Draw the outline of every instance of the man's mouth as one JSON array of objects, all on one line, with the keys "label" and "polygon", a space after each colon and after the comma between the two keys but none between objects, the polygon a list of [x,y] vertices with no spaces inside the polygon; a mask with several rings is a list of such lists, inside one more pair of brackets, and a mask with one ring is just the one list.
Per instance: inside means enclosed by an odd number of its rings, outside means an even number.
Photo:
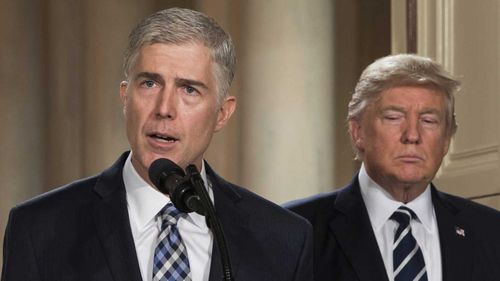
[{"label": "man's mouth", "polygon": [[401,160],[411,162],[418,162],[423,161],[423,158],[417,155],[413,155],[409,154],[411,155],[402,155],[398,157]]},{"label": "man's mouth", "polygon": [[156,140],[161,142],[165,142],[172,143],[178,141],[178,139],[172,136],[163,134],[155,133],[151,133],[153,134],[149,134],[148,136]]}]

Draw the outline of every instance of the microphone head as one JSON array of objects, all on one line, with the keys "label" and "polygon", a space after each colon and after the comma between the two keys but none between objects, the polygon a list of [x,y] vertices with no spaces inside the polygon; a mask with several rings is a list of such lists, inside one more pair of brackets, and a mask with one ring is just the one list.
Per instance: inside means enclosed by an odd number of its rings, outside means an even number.
[{"label": "microphone head", "polygon": [[182,212],[188,213],[196,210],[200,211],[199,204],[199,197],[196,193],[194,188],[182,168],[180,167],[172,161],[164,158],[161,158],[154,161],[150,166],[148,171],[151,182],[156,186],[158,190],[164,194],[169,195],[171,201],[178,210]]},{"label": "microphone head", "polygon": [[164,183],[168,179],[175,179],[184,178],[185,174],[182,168],[172,161],[168,159],[164,158],[159,158],[152,163],[148,171],[149,177],[152,183],[157,187],[159,191],[170,196],[172,192],[171,192],[170,188]]}]

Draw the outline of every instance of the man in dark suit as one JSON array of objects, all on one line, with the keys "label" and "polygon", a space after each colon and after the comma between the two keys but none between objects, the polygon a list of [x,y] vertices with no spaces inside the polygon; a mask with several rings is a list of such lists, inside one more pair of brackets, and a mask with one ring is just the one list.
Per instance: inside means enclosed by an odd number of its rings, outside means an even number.
[{"label": "man in dark suit", "polygon": [[500,280],[500,212],[470,201],[438,191],[431,182],[448,150],[451,138],[456,130],[454,107],[454,95],[459,85],[441,66],[427,58],[404,54],[385,57],[376,61],[365,69],[358,82],[348,108],[349,132],[357,158],[362,161],[361,169],[350,184],[337,191],[290,203],[287,207],[309,220],[313,226],[314,236],[314,268],[315,280],[358,280],[362,281],[415,280],[489,280]]},{"label": "man in dark suit", "polygon": [[158,12],[142,21],[130,34],[124,65],[126,80],[119,85],[131,151],[124,153],[113,166],[96,176],[74,182],[16,206],[11,211],[5,237],[2,281],[111,280],[222,280],[222,267],[214,238],[203,217],[195,213],[181,213],[172,205],[169,197],[159,192],[149,180],[148,169],[152,162],[159,158],[169,158],[183,168],[192,163],[199,169],[209,195],[213,201],[227,241],[234,279],[240,281],[269,280],[312,280],[312,230],[306,220],[242,188],[227,182],[218,176],[202,158],[214,132],[224,127],[235,109],[236,99],[227,93],[234,75],[235,55],[231,39],[213,20],[198,12],[176,8]]}]

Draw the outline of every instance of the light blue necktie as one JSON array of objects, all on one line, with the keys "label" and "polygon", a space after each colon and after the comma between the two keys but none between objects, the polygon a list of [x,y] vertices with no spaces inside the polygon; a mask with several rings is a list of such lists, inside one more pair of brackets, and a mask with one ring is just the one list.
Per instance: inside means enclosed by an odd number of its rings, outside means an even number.
[{"label": "light blue necktie", "polygon": [[181,213],[176,209],[172,203],[168,203],[158,214],[162,221],[161,230],[158,239],[158,243],[155,251],[153,263],[153,281],[191,281],[189,262],[186,249],[176,225]]}]

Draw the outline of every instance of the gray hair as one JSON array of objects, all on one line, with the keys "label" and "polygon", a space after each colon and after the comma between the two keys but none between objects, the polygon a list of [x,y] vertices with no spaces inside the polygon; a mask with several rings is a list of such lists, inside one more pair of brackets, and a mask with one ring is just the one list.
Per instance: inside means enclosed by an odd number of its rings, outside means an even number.
[{"label": "gray hair", "polygon": [[368,105],[379,97],[382,92],[388,89],[400,86],[414,86],[434,89],[443,94],[446,101],[446,134],[450,137],[454,135],[457,129],[457,125],[455,117],[454,104],[455,101],[454,94],[459,90],[460,82],[456,80],[437,63],[428,58],[412,54],[399,54],[384,57],[377,60],[371,64],[364,70],[359,79],[354,92],[348,106],[348,114],[347,119],[352,120],[359,119]]},{"label": "gray hair", "polygon": [[199,12],[187,9],[177,8],[172,8],[159,11],[140,22],[132,31],[129,36],[129,42],[124,57],[124,72],[127,79],[131,67],[135,61],[141,47],[147,44],[162,43],[169,44],[200,43],[209,48],[214,65],[214,72],[217,84],[217,91],[219,106],[222,101],[228,95],[228,91],[234,77],[236,61],[235,50],[230,36],[217,24],[215,20]]}]

